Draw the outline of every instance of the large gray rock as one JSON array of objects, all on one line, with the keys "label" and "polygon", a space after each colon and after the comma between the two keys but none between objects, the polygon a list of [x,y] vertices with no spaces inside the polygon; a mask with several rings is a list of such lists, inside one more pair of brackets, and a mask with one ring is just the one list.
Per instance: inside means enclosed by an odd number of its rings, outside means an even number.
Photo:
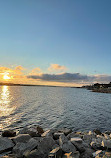
[{"label": "large gray rock", "polygon": [[86,148],[85,152],[81,153],[81,154],[80,158],[92,158],[94,156],[92,155],[94,152],[94,150],[89,148]]},{"label": "large gray rock", "polygon": [[6,155],[1,157],[0,158],[18,158],[14,155],[12,154],[8,154],[10,155]]},{"label": "large gray rock", "polygon": [[25,154],[24,153],[28,151],[29,152],[37,147],[39,143],[39,141],[38,141],[33,138],[32,138],[26,143],[24,143],[18,142],[14,148],[13,149],[13,153],[14,153],[18,156],[16,157],[21,157]]},{"label": "large gray rock", "polygon": [[46,155],[42,152],[44,151],[36,149],[34,150],[33,150],[29,152],[30,151],[25,152],[24,157],[25,158],[46,158]]},{"label": "large gray rock", "polygon": [[78,137],[73,137],[75,138],[71,138],[71,142],[74,143],[82,143],[82,139]]},{"label": "large gray rock", "polygon": [[104,133],[103,136],[104,134],[105,139],[110,139],[110,136],[109,135]]},{"label": "large gray rock", "polygon": [[31,140],[31,136],[28,134],[20,134],[15,137],[11,139],[15,142],[13,143],[17,143],[20,142],[25,143],[29,141],[30,138]]},{"label": "large gray rock", "polygon": [[[32,137],[40,137],[42,135],[38,132],[37,127],[38,126],[32,126],[30,127],[26,127],[19,131],[19,134],[28,134]],[[42,132],[42,131],[41,130],[41,132]]]},{"label": "large gray rock", "polygon": [[90,144],[92,148],[96,150],[101,148],[101,142],[103,141],[99,138],[97,139],[92,139],[92,142]]},{"label": "large gray rock", "polygon": [[44,158],[48,157],[49,153],[52,149],[55,144],[55,142],[51,136],[46,136],[48,137],[42,137],[39,143],[38,144],[37,149],[30,151],[29,150],[24,153],[24,157],[29,158],[36,158],[36,157],[40,158]]},{"label": "large gray rock", "polygon": [[11,140],[6,137],[0,137],[0,153],[10,150],[14,147],[14,143],[11,141],[13,140]]},{"label": "large gray rock", "polygon": [[53,147],[56,143],[52,137],[50,136],[42,138],[39,144],[38,149],[40,151],[44,153],[44,155],[50,154],[49,153],[52,149]]},{"label": "large gray rock", "polygon": [[69,152],[71,153],[65,153],[63,157],[64,158],[79,158],[80,156],[80,154],[77,150],[75,153]]},{"label": "large gray rock", "polygon": [[59,147],[58,147],[54,149],[49,153],[49,158],[61,158],[62,156],[62,149]]},{"label": "large gray rock", "polygon": [[76,137],[82,138],[84,136],[82,134],[74,132],[71,133],[67,135],[67,138],[70,139]]},{"label": "large gray rock", "polygon": [[89,144],[93,141],[91,140],[96,138],[96,135],[94,134],[85,134],[83,137],[84,142]]},{"label": "large gray rock", "polygon": [[101,144],[101,146],[111,149],[111,140],[103,140]]},{"label": "large gray rock", "polygon": [[44,137],[51,135],[50,134],[50,130],[45,131],[44,134],[43,132],[41,136]]},{"label": "large gray rock", "polygon": [[69,141],[67,137],[63,134],[63,136],[62,134],[59,138],[59,144],[63,151],[67,153],[68,152],[72,152],[73,154],[76,150],[75,146]]},{"label": "large gray rock", "polygon": [[102,151],[103,150],[99,150],[97,151],[92,154],[94,158],[99,155]]},{"label": "large gray rock", "polygon": [[57,131],[65,134],[63,135],[67,135],[66,136],[73,131],[70,129],[64,128]]},{"label": "large gray rock", "polygon": [[53,137],[55,140],[59,139],[60,136],[64,134],[60,132],[57,132],[53,134]]}]

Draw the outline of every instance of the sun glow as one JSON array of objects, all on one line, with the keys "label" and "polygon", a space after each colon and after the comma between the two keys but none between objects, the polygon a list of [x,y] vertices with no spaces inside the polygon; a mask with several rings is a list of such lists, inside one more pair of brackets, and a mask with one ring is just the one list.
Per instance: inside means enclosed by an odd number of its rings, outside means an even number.
[{"label": "sun glow", "polygon": [[3,79],[5,80],[9,80],[11,78],[7,75],[9,74],[7,73],[3,75]]}]

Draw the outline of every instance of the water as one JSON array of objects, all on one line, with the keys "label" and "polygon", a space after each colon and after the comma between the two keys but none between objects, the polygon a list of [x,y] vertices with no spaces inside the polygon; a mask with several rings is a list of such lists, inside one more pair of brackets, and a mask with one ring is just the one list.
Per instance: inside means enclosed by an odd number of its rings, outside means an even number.
[{"label": "water", "polygon": [[32,87],[12,86],[0,86],[0,131],[10,128],[13,129],[17,129],[22,128],[28,125],[37,124],[41,125],[44,129],[55,128],[66,127],[71,128],[78,131],[80,130],[83,131],[92,130],[96,128],[100,128],[102,131],[107,130],[111,130],[111,94],[97,93],[91,92],[87,90],[83,89],[72,88],[52,87],[36,87],[30,86]]}]

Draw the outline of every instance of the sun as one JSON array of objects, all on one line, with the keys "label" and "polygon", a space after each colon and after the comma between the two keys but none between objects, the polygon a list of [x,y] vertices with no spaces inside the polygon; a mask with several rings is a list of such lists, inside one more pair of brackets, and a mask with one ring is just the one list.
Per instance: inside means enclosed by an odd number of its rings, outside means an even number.
[{"label": "sun", "polygon": [[3,79],[5,80],[9,80],[11,78],[7,75],[9,74],[4,74]]}]

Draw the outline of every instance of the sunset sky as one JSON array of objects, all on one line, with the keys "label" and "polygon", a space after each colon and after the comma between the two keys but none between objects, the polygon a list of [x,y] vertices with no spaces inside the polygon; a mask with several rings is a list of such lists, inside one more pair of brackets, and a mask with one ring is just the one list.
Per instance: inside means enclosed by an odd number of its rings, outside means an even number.
[{"label": "sunset sky", "polygon": [[80,86],[86,84],[91,84],[97,82],[107,83],[111,81],[111,13],[111,0],[44,0],[0,0],[0,82],[5,82],[37,84],[55,85],[76,86]]}]

